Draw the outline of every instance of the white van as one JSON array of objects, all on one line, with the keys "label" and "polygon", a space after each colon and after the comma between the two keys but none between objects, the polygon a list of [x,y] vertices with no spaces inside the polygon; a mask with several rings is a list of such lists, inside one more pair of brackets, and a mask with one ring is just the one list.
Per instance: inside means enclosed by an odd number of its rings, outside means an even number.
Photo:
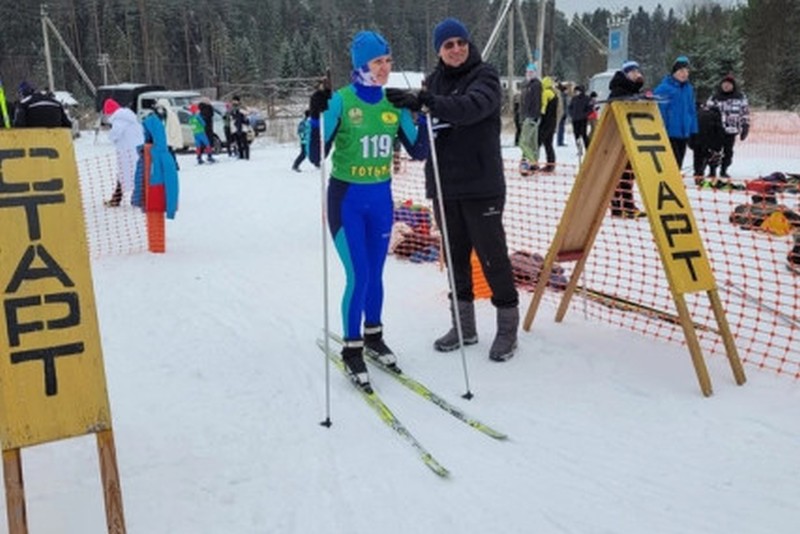
[{"label": "white van", "polygon": [[142,121],[154,108],[158,99],[164,99],[168,101],[173,110],[177,111],[178,109],[187,108],[195,101],[199,100],[202,95],[195,91],[175,91],[166,90],[162,91],[150,91],[142,93],[137,96],[137,116]]}]

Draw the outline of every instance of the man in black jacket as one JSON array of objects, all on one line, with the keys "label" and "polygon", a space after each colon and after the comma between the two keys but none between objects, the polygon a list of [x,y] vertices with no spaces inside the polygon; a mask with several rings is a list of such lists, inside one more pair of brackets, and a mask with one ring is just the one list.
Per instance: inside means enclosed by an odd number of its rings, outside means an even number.
[{"label": "man in black jacket", "polygon": [[62,106],[49,91],[36,91],[35,87],[24,80],[19,87],[20,100],[15,109],[13,127],[58,127],[71,128],[72,124]]},{"label": "man in black jacket", "polygon": [[[428,108],[433,122],[438,169],[434,169],[431,157],[426,162],[426,191],[429,198],[437,197],[436,179],[440,179],[455,282],[455,298],[451,294],[452,305],[457,306],[464,345],[477,343],[470,256],[474,247],[492,293],[492,302],[497,309],[497,332],[489,353],[490,360],[505,361],[512,357],[517,346],[517,332],[519,320],[518,297],[513,278],[502,220],[506,189],[500,145],[501,121],[501,87],[498,74],[494,67],[483,61],[477,48],[471,43],[467,29],[459,20],[448,18],[437,25],[434,31],[434,46],[439,56],[438,64],[426,80],[426,88],[419,95],[401,90],[387,90],[387,96],[396,106],[419,110],[423,106]],[[435,349],[444,352],[459,349],[460,343],[453,314],[453,327],[433,343]],[[442,228],[438,202],[434,202],[437,223]]]}]

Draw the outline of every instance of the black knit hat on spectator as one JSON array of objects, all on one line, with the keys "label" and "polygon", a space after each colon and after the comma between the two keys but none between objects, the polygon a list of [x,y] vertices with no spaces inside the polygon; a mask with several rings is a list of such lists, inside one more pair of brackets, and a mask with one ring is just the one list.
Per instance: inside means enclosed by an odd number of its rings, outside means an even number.
[{"label": "black knit hat on spectator", "polygon": [[469,32],[463,23],[457,19],[453,18],[447,18],[440,22],[434,29],[434,47],[437,52],[439,51],[443,43],[449,39],[456,37],[469,41],[470,39]]}]

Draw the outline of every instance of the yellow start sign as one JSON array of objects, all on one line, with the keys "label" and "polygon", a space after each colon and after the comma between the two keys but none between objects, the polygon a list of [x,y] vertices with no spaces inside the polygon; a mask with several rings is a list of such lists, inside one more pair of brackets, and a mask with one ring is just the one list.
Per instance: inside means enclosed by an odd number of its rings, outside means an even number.
[{"label": "yellow start sign", "polygon": [[621,102],[611,107],[625,149],[631,163],[665,270],[673,290],[681,294],[715,289],[715,282],[697,224],[693,215],[677,163],[670,148],[669,141],[657,108],[649,102]]},{"label": "yellow start sign", "polygon": [[18,129],[0,132],[0,271],[0,288],[2,295],[0,334],[0,439],[5,450],[111,429],[111,422],[77,171],[69,129]]}]

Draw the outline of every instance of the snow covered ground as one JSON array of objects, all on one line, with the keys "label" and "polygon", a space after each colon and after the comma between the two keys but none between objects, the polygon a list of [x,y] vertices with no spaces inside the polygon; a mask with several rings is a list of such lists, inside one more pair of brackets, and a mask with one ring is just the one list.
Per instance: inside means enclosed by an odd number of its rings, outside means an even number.
[{"label": "snow covered ground", "polygon": [[[390,259],[387,264],[385,315],[387,342],[398,352],[403,369],[464,410],[510,435],[509,441],[497,442],[471,429],[375,370],[371,377],[378,392],[413,433],[451,473],[450,479],[438,479],[415,455],[414,451],[377,418],[336,369],[330,367],[330,429],[318,425],[328,414],[325,361],[315,343],[324,322],[319,173],[304,162],[302,174],[290,171],[296,145],[273,145],[261,140],[254,146],[250,162],[229,160],[199,167],[190,156],[181,156],[181,204],[177,219],[167,223],[167,253],[107,256],[93,262],[93,270],[128,532],[135,534],[191,534],[530,533],[645,533],[794,534],[800,521],[800,419],[798,382],[747,366],[748,383],[737,387],[724,356],[707,358],[715,395],[702,397],[686,348],[587,321],[575,310],[559,325],[546,301],[530,333],[521,332],[518,356],[503,365],[489,361],[486,354],[494,332],[494,311],[486,300],[478,303],[479,343],[465,351],[473,401],[460,399],[466,388],[460,353],[435,354],[430,343],[448,327],[446,275],[433,268]],[[30,531],[36,533],[104,533],[105,522],[94,438],[90,436],[23,450]],[[339,330],[338,307],[343,278],[338,259],[329,247],[331,329]],[[78,158],[109,148],[85,135],[77,143]],[[565,148],[558,159],[567,160],[575,149]]]}]

